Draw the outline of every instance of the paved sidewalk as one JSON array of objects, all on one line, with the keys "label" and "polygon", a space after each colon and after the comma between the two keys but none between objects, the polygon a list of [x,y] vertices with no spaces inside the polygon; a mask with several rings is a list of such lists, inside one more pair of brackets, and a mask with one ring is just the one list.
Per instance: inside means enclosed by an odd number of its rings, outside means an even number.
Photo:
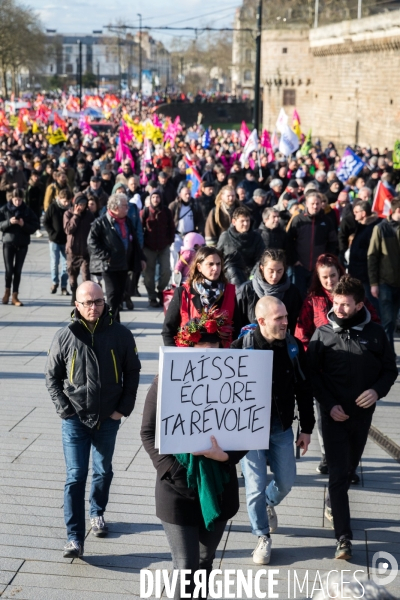
[{"label": "paved sidewalk", "polygon": [[[161,343],[162,311],[148,310],[146,297],[135,299],[135,311],[122,312],[122,320],[135,334],[142,365],[141,380],[136,408],[132,416],[123,422],[118,436],[114,462],[114,478],[107,515],[111,533],[107,539],[96,539],[88,533],[83,561],[62,559],[62,548],[65,541],[63,510],[64,461],[62,453],[60,422],[45,388],[43,375],[47,350],[56,331],[68,322],[70,314],[69,299],[50,293],[48,245],[45,239],[33,239],[24,269],[20,297],[27,305],[21,308],[0,305],[0,393],[2,412],[0,423],[0,597],[28,600],[121,600],[127,597],[139,597],[139,572],[141,568],[155,569],[170,568],[170,554],[164,533],[154,513],[154,490],[155,474],[149,459],[141,446],[139,434],[143,404],[147,390],[158,368],[158,348]],[[277,591],[280,598],[288,599],[288,570],[290,574],[292,598],[294,569],[300,582],[309,570],[310,594],[317,570],[321,573],[334,569],[360,569],[368,574],[374,552],[388,551],[400,562],[400,465],[376,444],[369,440],[360,468],[361,484],[351,489],[351,507],[355,536],[353,562],[340,564],[332,558],[334,550],[333,533],[323,515],[324,490],[328,479],[315,473],[319,458],[317,440],[315,435],[309,453],[299,461],[296,485],[286,500],[278,507],[279,527],[273,538],[273,551],[270,569],[279,569]],[[214,564],[215,568],[257,570],[250,557],[257,539],[251,535],[244,499],[243,479],[240,479],[242,504],[239,513],[228,525]],[[400,444],[400,393],[398,380],[387,400],[380,401],[374,421],[377,428]],[[400,575],[387,588],[400,598]],[[296,598],[306,598],[306,589],[301,593],[297,587]],[[1,269],[0,281],[3,286],[4,273]]]}]

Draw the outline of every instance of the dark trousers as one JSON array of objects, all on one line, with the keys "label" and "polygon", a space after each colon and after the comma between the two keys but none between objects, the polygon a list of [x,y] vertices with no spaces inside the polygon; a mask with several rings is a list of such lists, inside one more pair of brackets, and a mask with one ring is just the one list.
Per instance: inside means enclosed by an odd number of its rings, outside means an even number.
[{"label": "dark trousers", "polygon": [[3,253],[5,268],[5,287],[10,289],[12,284],[12,293],[18,293],[21,277],[22,270],[26,255],[28,250],[28,246],[24,246],[16,247],[15,245],[8,243],[3,243]]},{"label": "dark trousers", "polygon": [[325,449],[325,454],[329,470],[329,501],[332,511],[336,538],[339,539],[344,536],[352,540],[352,533],[350,521],[350,513],[348,493],[352,474],[355,470],[363,453],[372,419],[372,413],[361,417],[351,417],[347,420],[342,422],[335,421],[322,410],[322,430]]},{"label": "dark trousers", "polygon": [[89,260],[88,257],[74,255],[67,251],[67,271],[68,273],[70,286],[72,291],[76,290],[78,286],[78,281],[79,273],[81,273],[82,279],[84,281],[90,280]]},{"label": "dark trousers", "polygon": [[394,350],[394,333],[396,325],[396,322],[400,307],[400,288],[391,286],[387,284],[379,284],[379,300],[381,323],[389,340]]},{"label": "dark trousers", "polygon": [[[214,531],[207,531],[204,524],[197,526],[184,526],[162,522],[170,548],[173,562],[173,568],[176,570],[187,569],[191,570],[193,575],[195,571],[202,569],[207,571],[207,581],[211,572],[216,550],[222,537],[226,525],[226,521],[222,522],[218,521],[214,523]],[[177,600],[181,599],[180,588],[180,578],[178,577],[177,585],[175,589],[174,599]],[[186,585],[186,593],[190,593],[191,597],[194,589],[194,584],[192,578],[187,578],[191,580],[191,585]],[[200,598],[206,598],[207,596],[201,594]]]},{"label": "dark trousers", "polygon": [[313,271],[309,271],[301,265],[293,266],[293,282],[299,290],[301,294],[303,299],[305,299],[309,288],[311,284],[312,274],[313,276]]},{"label": "dark trousers", "polygon": [[119,307],[123,300],[125,289],[127,275],[127,271],[108,271],[102,273],[106,291],[107,301],[112,311],[114,317],[116,321],[120,322]]}]

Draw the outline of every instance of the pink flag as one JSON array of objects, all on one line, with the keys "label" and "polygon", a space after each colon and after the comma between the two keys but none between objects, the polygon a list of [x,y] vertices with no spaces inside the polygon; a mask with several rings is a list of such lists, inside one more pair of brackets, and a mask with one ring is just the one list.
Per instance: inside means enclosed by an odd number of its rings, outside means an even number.
[{"label": "pink flag", "polygon": [[268,158],[268,162],[271,162],[275,160],[275,157],[271,142],[271,140],[268,132],[265,128],[262,133],[261,140],[261,146],[266,149],[266,154]]},{"label": "pink flag", "polygon": [[117,147],[115,156],[115,160],[122,163],[123,161],[128,160],[129,160],[133,171],[134,167],[134,161],[130,150],[126,143],[125,143],[123,139],[123,135],[120,134],[119,139]]},{"label": "pink flag", "polygon": [[239,134],[240,144],[243,146],[245,146],[246,142],[250,135],[250,132],[247,126],[245,121],[243,119],[241,126]]},{"label": "pink flag", "polygon": [[97,137],[97,132],[91,127],[87,117],[81,117],[80,121],[79,122],[79,126],[82,131],[83,135],[91,135],[95,137]]},{"label": "pink flag", "polygon": [[155,127],[157,127],[161,128],[162,126],[162,124],[158,117],[158,116],[155,112],[153,115],[153,123]]},{"label": "pink flag", "polygon": [[301,123],[300,117],[296,109],[294,109],[292,117],[292,123],[295,123],[297,121],[300,126]]},{"label": "pink flag", "polygon": [[122,136],[124,144],[130,142],[133,138],[133,133],[131,129],[128,126],[126,122],[123,122],[120,129],[120,136]]}]

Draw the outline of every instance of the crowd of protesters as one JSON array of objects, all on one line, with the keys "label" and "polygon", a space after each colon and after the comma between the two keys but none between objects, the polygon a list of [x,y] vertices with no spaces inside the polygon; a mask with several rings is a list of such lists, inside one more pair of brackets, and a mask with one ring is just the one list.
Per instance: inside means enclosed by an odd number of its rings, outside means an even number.
[{"label": "crowd of protesters", "polygon": [[[400,171],[394,168],[391,151],[357,147],[353,149],[364,163],[357,175],[344,181],[337,175],[341,156],[332,142],[324,150],[319,142],[289,158],[278,152],[272,158],[256,151],[241,158],[242,144],[236,132],[181,124],[167,143],[130,139],[128,159],[119,155],[122,115],[136,108],[126,100],[111,114],[106,128],[88,133],[69,118],[63,142],[50,144],[44,131],[0,137],[0,221],[6,277],[3,304],[23,305],[18,296],[22,270],[32,234],[43,238],[42,227],[48,234],[51,278],[50,293],[71,296],[71,304],[76,306],[79,278],[102,286],[113,318],[119,322],[121,309],[134,310],[132,297],[140,295],[138,285],[142,274],[150,308],[167,310],[162,332],[165,345],[270,349],[282,356],[274,372],[273,396],[277,398],[271,426],[271,450],[260,456],[231,454],[232,465],[242,459],[249,515],[254,534],[259,538],[253,557],[256,564],[268,564],[271,552],[270,534],[278,525],[274,507],[289,493],[294,481],[295,466],[289,455],[293,448],[292,425],[295,396],[301,405],[299,446],[306,452],[314,424],[313,395],[317,401],[317,425],[322,457],[317,472],[331,476],[325,514],[334,524],[338,541],[336,558],[351,558],[351,532],[346,501],[349,484],[359,482],[356,468],[364,447],[376,400],[388,392],[397,374],[394,353],[394,337],[400,305],[400,200],[397,196]],[[325,383],[339,377],[331,354],[342,352],[342,333],[347,335],[347,349],[356,370],[367,364],[366,376],[358,375],[354,384],[359,410],[352,410],[349,390],[345,400],[347,414],[331,400]],[[186,520],[168,521],[168,506],[163,506],[161,517],[173,552],[188,539],[186,527],[194,518],[188,503]],[[155,383],[151,389],[141,435],[158,471],[161,465],[154,452]],[[387,218],[374,212],[373,199],[379,182],[389,190],[392,200]],[[352,458],[338,465],[333,447],[338,424],[350,420],[340,431],[342,448]],[[218,527],[205,560],[208,570],[224,527]],[[203,314],[210,321],[210,331],[200,331],[192,344],[190,331],[197,327]],[[231,460],[215,443],[207,456],[221,463]],[[274,479],[267,488],[264,479],[267,459],[275,466]],[[172,482],[182,467],[171,461],[165,474]],[[295,365],[289,358],[285,340],[300,358]],[[237,509],[235,495],[225,513],[229,519]],[[278,465],[283,455],[288,468],[285,474]],[[152,121],[152,114],[145,109],[142,119]],[[339,298],[348,298],[348,304],[340,305]],[[359,424],[363,434],[353,435]],[[361,330],[366,340],[358,341]],[[83,540],[76,555],[83,552]],[[231,486],[237,481],[231,473]]]}]

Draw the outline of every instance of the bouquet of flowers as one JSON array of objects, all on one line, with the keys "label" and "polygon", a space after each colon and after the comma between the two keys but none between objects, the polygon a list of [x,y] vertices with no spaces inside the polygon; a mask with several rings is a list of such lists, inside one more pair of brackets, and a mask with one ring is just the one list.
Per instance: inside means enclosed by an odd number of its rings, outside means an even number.
[{"label": "bouquet of flowers", "polygon": [[201,317],[192,319],[184,326],[178,329],[178,333],[175,337],[176,346],[181,347],[192,347],[201,340],[203,334],[217,334],[221,339],[223,345],[228,344],[228,347],[233,328],[227,312],[214,308],[207,313],[203,311]]}]

